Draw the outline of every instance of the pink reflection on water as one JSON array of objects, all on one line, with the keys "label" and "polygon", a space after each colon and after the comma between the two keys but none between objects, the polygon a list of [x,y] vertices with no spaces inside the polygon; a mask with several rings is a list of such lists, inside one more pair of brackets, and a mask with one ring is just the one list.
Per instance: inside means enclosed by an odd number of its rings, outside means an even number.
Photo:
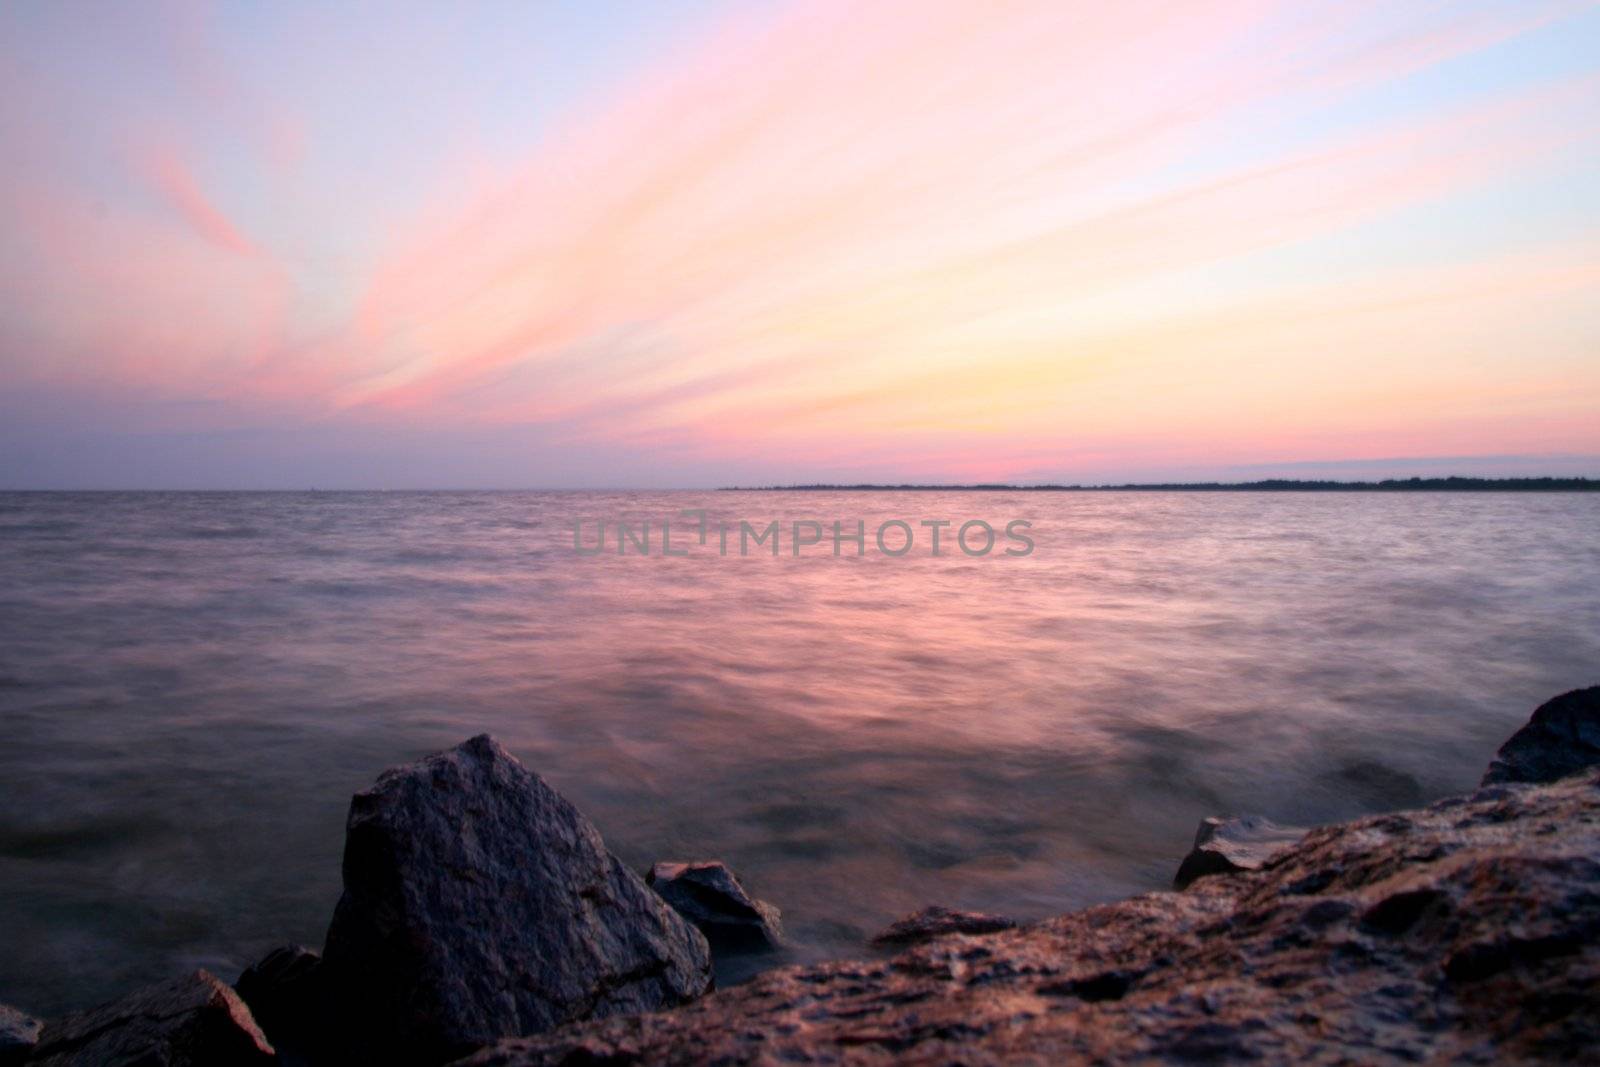
[{"label": "pink reflection on water", "polygon": [[[802,955],[855,952],[877,925],[930,901],[1032,917],[1165,885],[1201,815],[1250,810],[1300,824],[1411,804],[1473,784],[1492,748],[1550,694],[1590,681],[1600,626],[1600,560],[1590,536],[1600,501],[1588,496],[1509,495],[824,493],[198,494],[4,498],[0,534],[0,703],[9,733],[0,757],[0,896],[15,904],[0,986],[28,985],[40,1010],[92,1000],[198,959],[227,970],[285,938],[318,943],[336,892],[345,803],[383,767],[489,729],[586,811],[627,862],[720,856],[784,911]],[[659,524],[689,507],[785,530],[781,554],[660,556]],[[928,555],[922,519],[1030,520],[1037,549],[1028,557]],[[573,555],[571,520],[652,522],[652,555]],[[868,554],[835,558],[827,543],[790,555],[793,521],[866,523]],[[892,517],[910,522],[919,539],[904,559],[879,555],[870,532]]]}]

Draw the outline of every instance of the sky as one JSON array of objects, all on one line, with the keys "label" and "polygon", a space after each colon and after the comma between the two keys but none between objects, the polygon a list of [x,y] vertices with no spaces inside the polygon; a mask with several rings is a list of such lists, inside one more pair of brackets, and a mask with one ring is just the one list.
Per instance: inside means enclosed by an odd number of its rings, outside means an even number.
[{"label": "sky", "polygon": [[690,487],[830,481],[1025,482],[1600,472],[1600,4],[1533,0],[881,2],[392,3],[12,3],[0,14],[0,488]]}]

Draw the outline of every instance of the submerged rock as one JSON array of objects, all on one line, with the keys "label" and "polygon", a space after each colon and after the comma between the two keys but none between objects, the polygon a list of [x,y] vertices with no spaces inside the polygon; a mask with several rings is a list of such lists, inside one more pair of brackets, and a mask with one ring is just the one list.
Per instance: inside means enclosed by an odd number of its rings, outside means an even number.
[{"label": "submerged rock", "polygon": [[1481,780],[1484,785],[1512,782],[1548,783],[1600,764],[1600,685],[1558,695],[1536,709],[1529,722],[1503,744]]},{"label": "submerged rock", "polygon": [[341,1025],[356,1035],[361,1060],[415,1063],[440,1062],[506,1035],[538,1033],[570,1020],[679,1005],[704,993],[711,983],[710,954],[704,937],[607,851],[598,832],[572,805],[485,734],[448,751],[388,771],[351,801],[343,865],[344,891],[328,931],[321,972]]},{"label": "submerged rock", "polygon": [[647,875],[647,883],[675,910],[701,930],[714,950],[741,952],[775,951],[783,946],[779,909],[750,895],[732,871],[720,861],[688,862],[656,862]]},{"label": "submerged rock", "polygon": [[1491,790],[1419,810],[1313,830],[1261,870],[1199,881],[1185,893],[1157,892],[974,940],[936,939],[882,962],[842,962],[780,969],[675,1011],[576,1024],[541,1036],[509,1040],[464,1061],[473,1067],[585,1063],[734,1064],[791,1062],[1027,1064],[1230,1061],[1360,1063],[1580,1061],[1600,1059],[1600,769],[1547,786]]},{"label": "submerged rock", "polygon": [[1202,820],[1197,830],[1193,847],[1182,861],[1174,879],[1175,888],[1184,889],[1197,879],[1208,875],[1233,873],[1258,869],[1268,860],[1303,838],[1307,831],[1303,828],[1279,826],[1263,816],[1247,815],[1227,818],[1209,817]]},{"label": "submerged rock", "polygon": [[197,1067],[270,1065],[277,1062],[274,1049],[234,991],[207,971],[199,970],[178,979],[142,989],[118,1001],[46,1023],[28,1067],[98,1064],[122,1064],[155,1067]]},{"label": "submerged rock", "polygon": [[290,945],[274,949],[240,975],[234,987],[285,1063],[313,1062],[316,1052],[329,1044],[320,954],[302,946]]},{"label": "submerged rock", "polygon": [[7,1067],[24,1062],[38,1041],[42,1024],[39,1020],[9,1005],[0,1004],[0,1067]]},{"label": "submerged rock", "polygon": [[1419,806],[1425,801],[1426,795],[1421,783],[1413,776],[1374,760],[1360,759],[1343,763],[1333,771],[1319,775],[1319,781],[1345,797],[1354,799],[1366,810],[1389,810]]},{"label": "submerged rock", "polygon": [[980,935],[1011,929],[1018,925],[1014,920],[1001,916],[977,912],[955,910],[936,905],[924,908],[895,922],[872,938],[872,944],[883,946],[904,946],[923,942],[950,934]]}]

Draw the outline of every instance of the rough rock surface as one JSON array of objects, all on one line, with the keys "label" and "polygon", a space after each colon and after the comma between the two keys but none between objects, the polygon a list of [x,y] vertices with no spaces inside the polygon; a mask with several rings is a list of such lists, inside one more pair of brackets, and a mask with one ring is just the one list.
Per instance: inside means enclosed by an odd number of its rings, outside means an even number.
[{"label": "rough rock surface", "polygon": [[985,913],[956,910],[934,905],[898,920],[872,938],[872,944],[883,946],[902,946],[920,943],[949,934],[979,935],[1015,928],[1018,923],[1006,917]]},{"label": "rough rock surface", "polygon": [[233,990],[207,971],[199,970],[178,979],[142,989],[118,1001],[46,1023],[32,1057],[26,1061],[30,1067],[99,1064],[136,1065],[140,1067],[211,1067],[222,1064],[238,1067],[276,1064],[275,1050],[253,1020],[250,1012]]},{"label": "rough rock surface", "polygon": [[318,953],[299,945],[277,947],[241,974],[234,987],[285,1063],[311,1062],[313,1051],[326,1045],[325,995],[321,979],[321,959]]},{"label": "rough rock surface", "polygon": [[757,1062],[1029,1064],[1230,1061],[1330,1063],[1503,1062],[1600,1059],[1600,774],[1599,770],[1546,786],[1495,786],[1423,809],[1318,829],[1256,871],[1203,879],[1183,893],[1157,892],[981,938],[949,935],[878,963],[844,962],[782,969],[679,1010],[572,1025],[538,1037],[508,1040],[465,1061],[475,1067],[564,1063],[737,1064]]},{"label": "rough rock surface", "polygon": [[1193,847],[1181,863],[1174,880],[1174,888],[1183,889],[1202,876],[1259,869],[1268,859],[1302,839],[1307,832],[1305,828],[1280,826],[1262,816],[1248,815],[1228,818],[1208,817],[1202,820],[1197,830]]},{"label": "rough rock surface", "polygon": [[372,1062],[437,1063],[505,1035],[539,1033],[567,1021],[678,1005],[705,993],[711,982],[710,955],[704,937],[607,851],[597,831],[574,807],[485,734],[448,751],[384,772],[373,787],[352,798],[343,863],[344,890],[328,931],[321,970],[343,1030],[358,1035],[359,1051],[346,1056]]},{"label": "rough rock surface", "polygon": [[0,1004],[0,1067],[6,1067],[23,1062],[37,1043],[42,1025],[40,1021],[9,1005]]},{"label": "rough rock surface", "polygon": [[783,944],[779,909],[750,895],[732,871],[719,860],[689,863],[656,862],[647,876],[647,881],[663,899],[704,933],[714,950],[744,952],[778,950]]},{"label": "rough rock surface", "polygon": [[1530,721],[1502,745],[1483,778],[1483,785],[1506,782],[1551,782],[1600,763],[1600,685],[1568,692],[1549,700],[1535,711]]}]

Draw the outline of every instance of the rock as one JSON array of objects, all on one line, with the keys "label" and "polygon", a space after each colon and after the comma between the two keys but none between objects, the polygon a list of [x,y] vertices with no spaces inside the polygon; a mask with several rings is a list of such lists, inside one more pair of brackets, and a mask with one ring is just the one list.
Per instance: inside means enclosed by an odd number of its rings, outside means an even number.
[{"label": "rock", "polygon": [[139,990],[121,1000],[46,1023],[32,1057],[27,1062],[29,1067],[98,1064],[123,1064],[139,1067],[209,1067],[221,1064],[243,1066],[276,1064],[276,1053],[244,1004],[231,988],[203,969],[183,977]]},{"label": "rock", "polygon": [[274,949],[240,975],[234,987],[285,1063],[312,1062],[330,1042],[327,1033],[328,1022],[319,954],[298,944]]},{"label": "rock", "polygon": [[1420,810],[1316,829],[1260,870],[1200,880],[1185,892],[1157,892],[975,939],[933,940],[884,960],[785,967],[677,1010],[579,1023],[540,1036],[507,1040],[464,1061],[472,1067],[589,1063],[911,1063],[1026,1064],[1231,1061],[1388,1064],[1600,1061],[1600,769],[1550,785],[1487,790]]},{"label": "rock", "polygon": [[507,1035],[540,1033],[566,1021],[679,1005],[704,993],[711,984],[710,954],[704,937],[607,851],[598,832],[572,805],[485,734],[445,752],[384,772],[373,787],[352,798],[343,863],[344,890],[327,934],[321,971],[342,1029],[357,1035],[347,1061],[437,1063]]},{"label": "rock", "polygon": [[37,1043],[42,1025],[40,1021],[9,1005],[0,1004],[0,1067],[10,1067],[25,1061]]},{"label": "rock", "polygon": [[783,946],[779,909],[750,895],[731,870],[718,860],[690,863],[656,862],[647,876],[647,882],[672,908],[699,928],[715,951],[751,952],[774,951]]},{"label": "rock", "polygon": [[1484,785],[1511,782],[1548,783],[1600,764],[1600,685],[1558,695],[1536,709],[1529,722],[1501,746],[1482,779]]},{"label": "rock", "polygon": [[1301,839],[1307,831],[1303,828],[1282,827],[1258,814],[1230,818],[1208,817],[1199,824],[1191,851],[1184,858],[1174,879],[1174,888],[1184,889],[1197,879],[1205,876],[1258,869],[1272,857]]},{"label": "rock", "polygon": [[872,944],[883,946],[903,946],[920,943],[951,934],[980,935],[1016,928],[1017,923],[1009,918],[985,913],[955,910],[934,905],[900,919],[873,937]]},{"label": "rock", "polygon": [[1341,764],[1336,770],[1318,776],[1320,782],[1345,797],[1353,799],[1367,811],[1378,811],[1419,806],[1425,802],[1426,795],[1421,783],[1413,776],[1373,760],[1357,760]]}]

